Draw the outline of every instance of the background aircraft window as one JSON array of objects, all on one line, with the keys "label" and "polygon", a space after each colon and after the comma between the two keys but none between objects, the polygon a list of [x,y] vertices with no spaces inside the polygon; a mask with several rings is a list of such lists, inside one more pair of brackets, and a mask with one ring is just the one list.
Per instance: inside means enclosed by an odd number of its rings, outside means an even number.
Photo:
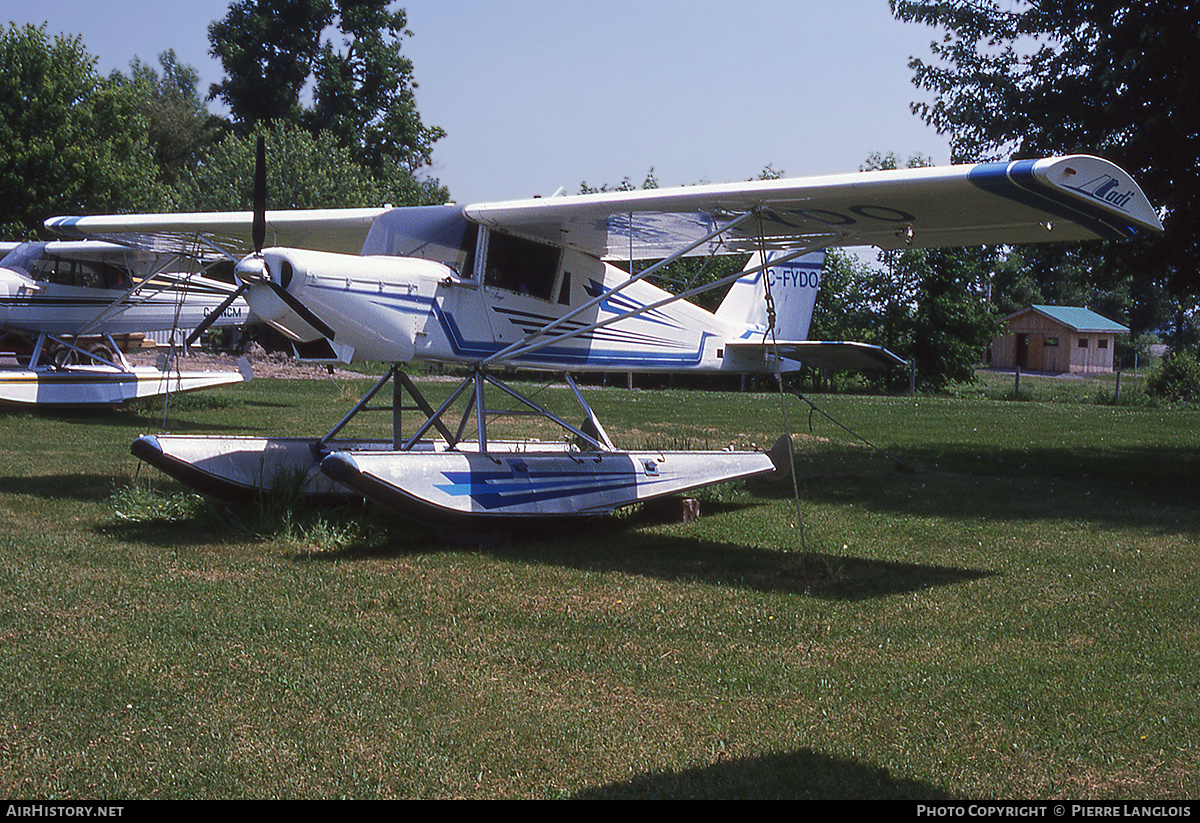
[{"label": "background aircraft window", "polygon": [[103,286],[101,274],[91,264],[79,261],[69,261],[64,260],[56,262],[52,281],[58,284],[77,287],[96,288]]},{"label": "background aircraft window", "polygon": [[133,279],[129,271],[122,267],[111,263],[100,263],[98,266],[100,279],[104,288],[114,289],[119,288],[130,288],[133,283]]},{"label": "background aircraft window", "polygon": [[488,239],[485,285],[533,296],[550,301],[561,254],[560,249],[498,232],[492,232]]}]

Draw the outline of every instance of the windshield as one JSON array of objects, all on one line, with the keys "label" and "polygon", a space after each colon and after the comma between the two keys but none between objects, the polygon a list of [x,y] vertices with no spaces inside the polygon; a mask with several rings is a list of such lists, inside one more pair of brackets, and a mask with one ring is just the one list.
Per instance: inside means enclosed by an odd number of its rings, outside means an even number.
[{"label": "windshield", "polygon": [[43,257],[47,243],[43,242],[28,242],[19,245],[0,260],[0,267],[21,272],[33,279],[36,262]]},{"label": "windshield", "polygon": [[362,249],[362,255],[378,255],[416,257],[440,262],[452,268],[463,278],[473,277],[473,265],[478,225],[463,217],[461,207],[451,206],[410,207],[392,210],[381,215],[375,220]]}]

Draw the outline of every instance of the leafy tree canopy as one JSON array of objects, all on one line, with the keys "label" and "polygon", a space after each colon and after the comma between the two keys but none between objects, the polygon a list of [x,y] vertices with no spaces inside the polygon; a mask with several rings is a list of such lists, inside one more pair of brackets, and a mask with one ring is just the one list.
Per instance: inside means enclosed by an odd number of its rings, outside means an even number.
[{"label": "leafy tree canopy", "polygon": [[209,30],[211,53],[221,61],[227,78],[211,87],[209,98],[219,98],[227,105],[236,124],[248,130],[259,121],[297,121],[301,113],[300,98],[320,50],[320,36],[332,20],[333,8],[330,0],[241,0],[232,4],[226,17],[211,24]]},{"label": "leafy tree canopy", "polygon": [[48,37],[43,27],[11,25],[0,31],[0,145],[0,233],[9,238],[34,237],[49,214],[150,210],[160,206],[165,196],[152,158],[144,116],[145,86],[101,78],[94,70],[95,59],[87,54],[78,38]]},{"label": "leafy tree canopy", "polygon": [[1200,76],[1192,68],[1200,39],[1200,5],[1172,0],[1003,0],[891,0],[892,11],[899,20],[926,24],[944,32],[940,40],[931,44],[932,60],[913,58],[914,84],[932,94],[932,100],[913,104],[913,110],[941,132],[952,136],[955,159],[963,161],[1082,152],[1106,156],[1132,173],[1154,204],[1164,210],[1165,235],[1140,244],[1125,244],[1108,252],[1110,268],[1138,267],[1143,277],[1166,274],[1175,293],[1200,294],[1198,223],[1200,216],[1200,114]]},{"label": "leafy tree canopy", "polygon": [[[314,134],[325,129],[334,135],[339,146],[349,149],[354,160],[377,174],[389,174],[391,166],[399,165],[411,175],[430,164],[433,144],[445,134],[440,128],[424,126],[417,111],[411,62],[401,54],[402,39],[408,35],[404,10],[391,10],[389,0],[243,0],[232,5],[226,18],[209,26],[212,53],[221,60],[228,77],[212,87],[212,96],[222,99],[229,107],[236,126],[245,133],[257,123],[280,121],[306,124]],[[313,105],[306,108],[301,97],[310,80],[313,84]],[[326,30],[334,32],[334,38],[321,39]]]},{"label": "leafy tree canopy", "polygon": [[336,48],[331,40],[325,41],[315,68],[316,83],[313,109],[308,119],[314,127],[329,129],[337,135],[340,144],[350,147],[359,162],[376,171],[396,161],[411,173],[430,164],[433,144],[446,134],[441,128],[424,126],[417,111],[412,63],[401,53],[402,38],[411,34],[406,28],[406,16],[403,10],[390,11],[388,0],[339,0],[337,7],[341,44]]},{"label": "leafy tree canopy", "polygon": [[116,72],[111,79],[116,83],[127,82],[144,85],[144,115],[147,121],[148,135],[155,159],[166,184],[174,186],[184,172],[194,170],[202,152],[227,132],[227,124],[223,119],[209,113],[197,90],[198,74],[193,67],[179,63],[172,49],[159,55],[161,74],[152,67],[136,59],[132,63],[128,80]]}]

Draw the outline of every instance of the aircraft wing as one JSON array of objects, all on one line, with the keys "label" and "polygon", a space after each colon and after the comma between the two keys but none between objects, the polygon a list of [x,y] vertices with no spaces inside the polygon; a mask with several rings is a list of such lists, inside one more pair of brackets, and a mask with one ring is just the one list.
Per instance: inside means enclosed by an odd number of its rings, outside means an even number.
[{"label": "aircraft wing", "polygon": [[153,253],[119,244],[92,240],[65,240],[46,242],[43,252],[46,256],[67,260],[77,260],[93,262],[107,262],[123,265],[133,270],[148,269],[159,262],[159,256]]},{"label": "aircraft wing", "polygon": [[28,241],[14,244],[0,243],[0,252],[6,252],[0,259],[0,266],[21,271],[31,277],[35,277],[32,267],[40,261],[45,259],[116,265],[131,273],[145,273],[155,270],[173,257],[166,257],[147,250],[98,240],[57,240],[53,241]]},{"label": "aircraft wing", "polygon": [[[206,259],[224,256],[239,258],[253,251],[252,234],[253,211],[237,212],[141,214],[55,217],[44,221],[48,230],[65,237],[109,240],[161,253],[178,253]],[[292,247],[357,255],[375,218],[388,210],[384,208],[281,210],[266,212],[266,245]],[[208,242],[197,244],[197,237],[203,237]]]},{"label": "aircraft wing", "polygon": [[905,360],[883,347],[857,342],[804,340],[769,342],[732,341],[725,344],[731,355],[735,353],[764,358],[777,352],[781,357],[799,361],[807,366],[830,370],[868,370],[908,364]]},{"label": "aircraft wing", "polygon": [[1082,155],[1034,160],[868,172],[844,175],[596,194],[471,205],[463,209],[467,217],[490,227],[611,259],[665,257],[750,213],[758,212],[718,239],[698,246],[691,254],[740,253],[760,249],[874,245],[883,249],[962,246],[1129,237],[1163,229],[1157,214],[1135,182],[1123,170],[1103,159]]}]

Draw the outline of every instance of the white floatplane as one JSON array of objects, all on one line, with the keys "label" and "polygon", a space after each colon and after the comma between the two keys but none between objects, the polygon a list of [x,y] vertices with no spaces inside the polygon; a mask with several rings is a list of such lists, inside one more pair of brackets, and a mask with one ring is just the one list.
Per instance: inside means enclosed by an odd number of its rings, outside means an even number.
[{"label": "white floatplane", "polygon": [[234,383],[248,379],[248,371],[185,371],[178,368],[131,367],[115,338],[139,333],[199,327],[241,325],[253,319],[249,307],[230,283],[206,277],[166,270],[177,258],[100,240],[0,243],[0,350],[10,352],[14,364],[0,366],[0,402],[34,406],[116,405],[131,400]]},{"label": "white floatplane", "polygon": [[[144,436],[132,448],[140,458],[207,492],[238,497],[251,489],[270,492],[287,477],[313,495],[359,494],[428,521],[454,523],[597,514],[646,499],[791,466],[788,440],[771,452],[640,452],[617,449],[570,376],[574,372],[702,372],[782,375],[806,363],[828,367],[884,366],[901,361],[889,351],[861,344],[806,340],[823,250],[832,246],[937,247],[1130,237],[1162,229],[1157,215],[1132,178],[1110,163],[1093,157],[1075,156],[1015,162],[860,173],[840,176],[377,211],[263,214],[88,217],[46,224],[90,237],[138,235],[192,244],[215,227],[245,255],[235,271],[254,313],[299,343],[321,347],[328,361],[378,360],[393,366],[344,419],[320,439]],[[707,285],[669,294],[645,279],[678,257],[746,253],[746,268]],[[505,368],[561,371],[584,416],[577,426],[501,380]],[[526,412],[555,422],[564,432],[561,443],[489,440],[488,421],[494,396],[511,398]],[[413,360],[465,365],[471,372],[436,409],[397,366]],[[392,442],[345,442],[336,436],[392,380]],[[307,219],[314,229],[300,244],[246,243],[254,222],[268,235],[300,237]],[[730,291],[715,313],[687,301],[701,290],[728,286]],[[402,432],[401,408],[419,411],[416,428]],[[365,233],[359,254],[346,254],[345,240]],[[659,261],[638,270],[634,261]],[[628,272],[612,264],[629,260]]]}]

